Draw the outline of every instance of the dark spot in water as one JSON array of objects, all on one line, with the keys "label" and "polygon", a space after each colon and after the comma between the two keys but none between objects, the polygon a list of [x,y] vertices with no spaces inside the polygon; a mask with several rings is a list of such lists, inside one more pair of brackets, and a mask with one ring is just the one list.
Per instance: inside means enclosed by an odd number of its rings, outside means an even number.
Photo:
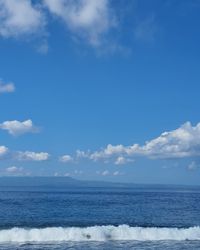
[{"label": "dark spot in water", "polygon": [[91,239],[91,235],[89,234],[84,234],[84,237],[88,238],[86,239]]}]

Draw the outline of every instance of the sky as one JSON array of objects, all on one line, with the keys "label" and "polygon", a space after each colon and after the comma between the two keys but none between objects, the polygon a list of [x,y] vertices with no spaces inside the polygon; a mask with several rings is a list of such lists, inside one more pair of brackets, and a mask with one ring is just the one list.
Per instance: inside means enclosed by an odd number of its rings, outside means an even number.
[{"label": "sky", "polygon": [[199,115],[200,99],[200,45],[200,2],[196,0],[132,0],[126,1],[98,0],[0,0],[0,176],[69,176],[82,180],[97,180],[123,182],[171,184],[200,184],[200,119]]}]

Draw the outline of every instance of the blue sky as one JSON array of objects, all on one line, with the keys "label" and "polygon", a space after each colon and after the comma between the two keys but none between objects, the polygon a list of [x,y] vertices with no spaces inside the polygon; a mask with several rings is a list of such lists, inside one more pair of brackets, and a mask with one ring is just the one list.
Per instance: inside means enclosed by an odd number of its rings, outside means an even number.
[{"label": "blue sky", "polygon": [[151,183],[198,184],[200,180],[200,164],[199,159],[200,151],[199,96],[200,34],[199,30],[200,18],[200,2],[195,0],[155,0],[127,1],[95,0],[62,1],[48,0],[0,0],[0,135],[0,175],[14,175],[71,176],[79,179]]}]

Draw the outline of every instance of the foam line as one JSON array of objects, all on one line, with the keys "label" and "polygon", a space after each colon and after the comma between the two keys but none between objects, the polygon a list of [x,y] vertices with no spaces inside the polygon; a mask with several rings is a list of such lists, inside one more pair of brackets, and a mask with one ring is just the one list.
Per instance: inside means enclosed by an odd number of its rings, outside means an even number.
[{"label": "foam line", "polygon": [[97,226],[81,228],[77,227],[67,227],[69,228],[56,227],[39,229],[11,228],[13,229],[0,230],[0,243],[17,242],[21,243],[26,242],[51,242],[74,241],[106,241],[111,240],[115,241],[117,240],[124,241],[122,240],[131,241],[149,241],[172,240],[182,241],[187,240],[200,240],[200,227],[193,227],[185,229],[171,228],[153,228],[131,227],[127,225],[122,225],[118,226]]}]

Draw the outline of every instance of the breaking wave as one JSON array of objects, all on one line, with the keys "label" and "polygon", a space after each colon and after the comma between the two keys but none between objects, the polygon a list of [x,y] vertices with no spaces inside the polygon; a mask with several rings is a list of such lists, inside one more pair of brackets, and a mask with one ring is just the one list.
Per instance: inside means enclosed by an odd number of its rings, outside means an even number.
[{"label": "breaking wave", "polygon": [[0,243],[17,242],[21,243],[26,242],[46,242],[79,241],[106,241],[110,240],[117,241],[115,240],[126,241],[150,241],[173,240],[181,241],[188,240],[200,240],[200,227],[191,227],[186,229],[170,228],[155,228],[131,227],[127,225],[122,225],[118,226],[97,226],[81,228],[77,227],[66,227],[68,228],[57,227],[38,229],[12,228],[13,229],[0,230]]}]

